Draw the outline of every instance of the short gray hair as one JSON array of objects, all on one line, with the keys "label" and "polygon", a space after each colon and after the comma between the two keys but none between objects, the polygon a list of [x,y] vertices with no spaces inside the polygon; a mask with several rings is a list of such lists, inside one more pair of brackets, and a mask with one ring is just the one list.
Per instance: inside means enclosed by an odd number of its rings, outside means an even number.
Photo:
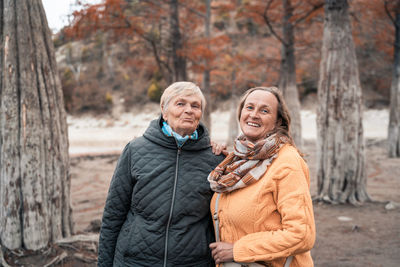
[{"label": "short gray hair", "polygon": [[180,95],[186,96],[195,95],[199,96],[201,100],[201,109],[203,113],[206,105],[206,100],[200,88],[195,84],[194,83],[185,81],[180,81],[182,82],[177,82],[173,83],[165,89],[161,97],[160,103],[160,107],[162,112],[167,110],[168,105],[171,100],[172,99],[177,96]]}]

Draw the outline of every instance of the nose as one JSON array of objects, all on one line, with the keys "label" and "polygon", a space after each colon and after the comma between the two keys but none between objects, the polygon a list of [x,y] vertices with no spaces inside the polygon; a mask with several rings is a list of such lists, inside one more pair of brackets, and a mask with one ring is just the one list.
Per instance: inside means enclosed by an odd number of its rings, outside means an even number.
[{"label": "nose", "polygon": [[191,113],[192,112],[192,108],[190,104],[186,104],[184,110],[186,113]]},{"label": "nose", "polygon": [[249,114],[251,118],[258,118],[258,113],[256,109],[253,109],[249,112],[251,113]]}]

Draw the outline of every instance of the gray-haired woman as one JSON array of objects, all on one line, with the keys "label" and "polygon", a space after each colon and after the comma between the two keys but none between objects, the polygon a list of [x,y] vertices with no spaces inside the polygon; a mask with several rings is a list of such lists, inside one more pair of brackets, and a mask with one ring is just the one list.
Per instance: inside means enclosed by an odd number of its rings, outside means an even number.
[{"label": "gray-haired woman", "polygon": [[135,139],[126,146],[120,157],[111,182],[104,210],[100,234],[98,266],[214,266],[208,244],[214,241],[212,222],[209,210],[209,206],[212,195],[207,179],[208,174],[224,157],[213,155],[207,130],[200,122],[205,105],[205,99],[199,87],[190,82],[175,82],[163,92],[160,103],[162,115],[157,119],[152,121],[143,136]]}]

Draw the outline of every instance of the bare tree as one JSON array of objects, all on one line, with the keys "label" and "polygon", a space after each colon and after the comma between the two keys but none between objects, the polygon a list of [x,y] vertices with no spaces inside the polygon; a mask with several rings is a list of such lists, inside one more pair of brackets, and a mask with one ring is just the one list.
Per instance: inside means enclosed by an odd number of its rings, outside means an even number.
[{"label": "bare tree", "polygon": [[170,0],[170,26],[171,38],[170,36],[172,47],[172,51],[173,71],[174,71],[173,75],[174,81],[184,81],[187,79],[186,68],[186,58],[178,53],[183,47],[183,42],[180,30],[179,15],[179,4],[178,0]]},{"label": "bare tree", "polygon": [[[208,129],[211,134],[212,129],[211,128],[212,124],[211,123],[211,109],[212,105],[211,101],[210,92],[211,88],[210,87],[210,64],[209,59],[205,59],[205,69],[203,73],[203,88],[204,95],[208,104],[203,115],[203,121],[205,125]],[[207,42],[207,49],[210,50],[210,31],[211,9],[211,0],[205,0],[206,11],[204,19],[205,23],[205,35]]]},{"label": "bare tree", "polygon": [[[386,12],[389,17],[393,23],[395,28],[394,58],[392,79],[390,95],[390,112],[388,132],[388,149],[389,157],[400,157],[400,1],[391,1],[385,0],[385,6]],[[396,15],[393,18],[391,11]],[[390,8],[389,7],[390,4],[395,5]]]},{"label": "bare tree", "polygon": [[366,190],[366,180],[362,113],[361,90],[357,62],[351,28],[347,0],[325,0],[325,17],[320,75],[318,90],[319,103],[317,117],[318,134],[317,139],[317,159],[318,199],[335,203],[347,203],[357,204],[370,200]]},{"label": "bare tree", "polygon": [[236,86],[236,70],[237,69],[233,68],[231,74],[231,97],[229,111],[230,112],[229,116],[228,133],[228,137],[227,144],[228,146],[232,146],[234,145],[234,141],[237,137],[239,134],[238,126],[239,127],[237,115],[237,107],[239,103],[239,98]]},{"label": "bare tree", "polygon": [[58,75],[53,44],[41,0],[22,1],[2,0],[0,4],[0,29],[1,47],[0,52],[1,68],[0,93],[0,245],[7,249],[21,249],[38,250],[59,239],[70,235],[72,230],[70,200],[69,196],[70,190],[67,126],[61,85]]},{"label": "bare tree", "polygon": [[[317,3],[313,5],[307,2],[307,3],[312,5],[294,20],[293,8],[291,0],[282,0],[283,9],[282,28],[282,35],[278,34],[274,29],[268,15],[270,7],[274,0],[269,0],[264,11],[263,17],[266,24],[272,33],[281,43],[281,61],[279,83],[279,87],[282,91],[286,102],[289,108],[292,121],[292,130],[291,130],[293,138],[297,146],[302,147],[302,126],[301,128],[300,104],[296,80],[295,40],[294,32],[296,25],[303,21],[314,12],[322,7],[322,3]],[[299,6],[296,7],[300,10]]]}]

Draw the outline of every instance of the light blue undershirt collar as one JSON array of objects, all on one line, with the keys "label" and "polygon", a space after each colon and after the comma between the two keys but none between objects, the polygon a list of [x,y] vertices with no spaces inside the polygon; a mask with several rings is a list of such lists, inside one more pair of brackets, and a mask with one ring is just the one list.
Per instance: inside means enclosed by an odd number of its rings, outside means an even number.
[{"label": "light blue undershirt collar", "polygon": [[169,126],[167,122],[164,121],[163,124],[162,129],[163,133],[167,136],[173,136],[177,142],[178,146],[178,147],[182,147],[185,142],[189,139],[197,140],[198,138],[198,133],[196,129],[191,135],[187,135],[183,137],[177,133],[173,131],[171,127]]}]

